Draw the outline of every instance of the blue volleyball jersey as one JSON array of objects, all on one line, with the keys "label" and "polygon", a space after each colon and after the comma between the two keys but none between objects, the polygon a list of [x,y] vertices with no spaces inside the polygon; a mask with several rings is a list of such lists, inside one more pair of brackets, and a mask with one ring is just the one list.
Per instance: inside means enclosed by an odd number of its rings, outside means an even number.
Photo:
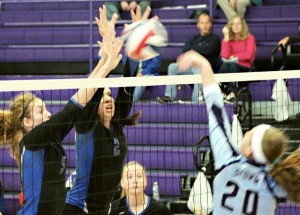
[{"label": "blue volleyball jersey", "polygon": [[229,121],[224,106],[222,95],[218,85],[210,85],[204,89],[204,93],[209,120],[209,133],[210,141],[215,161],[215,169],[219,172],[214,180],[213,187],[214,191],[213,204],[213,214],[220,215],[234,214],[238,215],[245,214],[249,214],[253,215],[258,214],[275,214],[276,207],[277,203],[276,198],[285,198],[286,194],[283,190],[267,173],[266,167],[248,159],[238,153],[232,145]]},{"label": "blue volleyball jersey", "polygon": [[47,121],[37,126],[31,130],[31,132],[25,135],[20,144],[21,166],[20,170],[22,185],[21,183],[24,195],[24,201],[17,215],[31,215],[40,214],[55,215],[60,214],[60,212],[63,207],[66,195],[65,184],[65,175],[67,164],[67,158],[61,142],[72,128],[76,120],[77,116],[82,111],[82,107],[73,99],[71,99],[61,112],[59,112],[53,116]]},{"label": "blue volleyball jersey", "polygon": [[[99,88],[91,100],[87,104],[75,125],[76,133],[76,141],[75,145],[76,151],[76,174],[73,186],[67,194],[66,203],[80,208],[84,211],[84,203],[86,203],[88,211],[93,214],[104,213],[113,197],[116,189],[119,185],[121,178],[125,157],[127,153],[127,142],[123,131],[124,125],[122,120],[127,118],[132,105],[132,97],[134,88],[131,87],[127,88],[119,88],[118,95],[115,104],[115,112],[111,121],[111,125],[110,129],[106,128],[98,119],[98,109],[103,93],[103,89]],[[127,61],[124,69],[125,77],[130,76],[131,72],[129,68],[129,61]],[[135,76],[136,71],[131,73]]]},{"label": "blue volleyball jersey", "polygon": [[[154,199],[147,196],[148,200],[148,202],[143,211],[138,214],[141,215],[171,215],[171,213],[169,209],[161,202],[159,202]],[[135,214],[131,209],[129,205],[127,197],[126,196],[112,202],[110,209],[108,214],[111,215],[135,215]]]},{"label": "blue volleyball jersey", "polygon": [[75,149],[76,155],[76,175],[72,185],[72,189],[67,193],[66,202],[68,204],[75,205],[84,210],[84,205],[87,195],[88,191],[88,187],[90,179],[91,170],[94,157],[94,132],[92,131],[86,134],[82,134],[76,133]]}]

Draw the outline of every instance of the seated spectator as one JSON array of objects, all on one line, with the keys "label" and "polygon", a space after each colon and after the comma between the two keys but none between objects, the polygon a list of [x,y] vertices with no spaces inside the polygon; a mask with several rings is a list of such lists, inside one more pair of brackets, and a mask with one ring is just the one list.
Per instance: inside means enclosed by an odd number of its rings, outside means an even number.
[{"label": "seated spectator", "polygon": [[0,215],[5,215],[7,214],[7,210],[6,210],[4,202],[3,187],[1,181],[0,184]]},{"label": "seated spectator", "polygon": [[[135,63],[135,67],[133,64],[129,64],[133,66],[129,69],[133,69],[135,72],[135,70],[138,66],[137,76],[135,77],[143,77],[158,76],[159,74],[159,70],[161,63],[161,55],[159,55],[155,57],[147,60],[141,61],[140,62],[131,60],[129,61],[133,61]],[[135,101],[139,101],[145,91],[147,87],[148,86],[136,86],[134,91],[133,100]],[[126,54],[123,58],[123,62],[125,63],[127,58],[128,58]]]},{"label": "seated spectator", "polygon": [[[136,10],[138,5],[139,5],[141,9],[141,13],[144,14],[145,11],[148,6],[150,6],[150,3],[151,2],[143,0],[145,1],[130,1],[112,2],[106,2],[105,5],[107,9],[107,19],[110,20],[115,12],[118,16],[119,20],[121,20],[121,12],[125,12],[134,11]],[[138,2],[140,3],[137,3]]]},{"label": "seated spectator", "polygon": [[115,200],[112,204],[110,210],[109,215],[117,215],[121,214],[125,215],[138,214],[148,215],[152,214],[161,215],[171,215],[171,213],[167,207],[163,204],[157,201],[144,193],[144,190],[147,185],[147,178],[145,169],[142,165],[135,161],[131,161],[124,166],[121,180],[121,184],[122,190],[121,199]]},{"label": "seated spectator", "polygon": [[224,13],[228,20],[233,16],[238,15],[242,17],[244,17],[246,10],[247,7],[252,6],[258,6],[262,5],[262,0],[217,0],[217,3],[220,7]]},{"label": "seated spectator", "polygon": [[[222,41],[221,56],[224,61],[220,67],[219,73],[227,73],[248,72],[253,71],[253,63],[255,59],[256,48],[256,44],[254,36],[249,33],[247,24],[244,18],[240,16],[236,15],[231,18],[228,22],[226,26],[222,30],[224,37]],[[244,85],[241,83],[229,83],[228,88],[226,100],[231,101],[235,98],[236,92]]]},{"label": "seated spectator", "polygon": [[[197,27],[199,30],[199,34],[195,35],[188,40],[184,45],[183,52],[186,52],[190,50],[194,50],[202,55],[207,58],[216,73],[220,64],[220,53],[221,45],[220,38],[216,35],[211,32],[212,26],[212,22],[210,17],[207,11],[203,11],[199,14],[197,22]],[[176,63],[171,63],[168,68],[168,75],[183,75],[200,74],[201,71],[197,68],[192,68],[185,71],[180,71]],[[158,102],[163,103],[168,103],[173,102],[176,97],[176,85],[166,85],[165,96],[161,98],[159,96],[157,99]],[[192,97],[192,103],[198,103],[199,101],[203,101],[202,90],[202,84],[194,84],[194,87]]]},{"label": "seated spectator", "polygon": [[281,45],[285,46],[289,44],[300,42],[300,36],[292,37],[287,36],[287,37],[284,38],[280,40],[278,44],[283,44]]}]

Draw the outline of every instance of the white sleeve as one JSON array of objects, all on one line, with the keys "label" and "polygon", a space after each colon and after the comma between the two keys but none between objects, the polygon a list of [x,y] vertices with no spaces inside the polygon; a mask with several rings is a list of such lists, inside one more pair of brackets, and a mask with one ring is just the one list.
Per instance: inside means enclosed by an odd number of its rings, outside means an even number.
[{"label": "white sleeve", "polygon": [[208,115],[209,123],[209,132],[210,142],[212,149],[214,157],[215,163],[215,169],[218,170],[232,158],[238,155],[237,151],[235,149],[232,144],[231,134],[230,129],[231,128],[226,111],[224,106],[223,99],[220,88],[217,84],[213,84],[204,88],[204,93]]}]

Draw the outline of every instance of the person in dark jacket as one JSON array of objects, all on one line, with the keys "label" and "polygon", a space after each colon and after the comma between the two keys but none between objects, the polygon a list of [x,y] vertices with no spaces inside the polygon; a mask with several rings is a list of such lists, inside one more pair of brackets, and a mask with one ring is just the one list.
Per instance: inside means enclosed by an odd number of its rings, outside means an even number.
[{"label": "person in dark jacket", "polygon": [[122,176],[121,183],[122,191],[121,198],[113,202],[110,209],[109,215],[117,215],[121,214],[126,215],[138,214],[149,215],[171,215],[170,210],[162,203],[152,198],[144,193],[144,191],[147,185],[147,177],[145,168],[142,165],[135,161],[131,161],[124,166]]},{"label": "person in dark jacket", "polygon": [[[221,63],[220,53],[221,49],[221,42],[219,37],[211,32],[212,26],[211,18],[207,11],[204,11],[198,16],[197,27],[199,30],[199,34],[195,35],[186,42],[183,49],[183,52],[186,52],[190,50],[194,50],[202,55],[207,58],[215,72],[217,72],[219,67]],[[168,68],[168,75],[190,75],[194,74],[195,75],[200,74],[201,71],[197,68],[191,68],[185,71],[179,71],[177,63],[171,63]],[[176,85],[167,85],[166,88],[164,97],[158,97],[157,101],[161,103],[169,103],[173,102],[176,97]],[[192,97],[192,102],[197,103],[203,101],[202,90],[202,84],[194,84],[193,92]]]},{"label": "person in dark jacket", "polygon": [[[11,100],[10,109],[3,111],[0,117],[0,134],[1,144],[8,143],[11,149],[11,154],[16,160],[20,168],[21,191],[20,198],[21,208],[18,215],[31,215],[40,214],[55,215],[60,214],[64,204],[66,195],[65,182],[65,175],[67,164],[67,157],[61,142],[72,128],[86,103],[91,99],[96,91],[94,88],[82,88],[72,97],[64,108],[60,112],[53,116],[47,111],[45,103],[41,99],[30,93],[22,93]],[[93,71],[88,78],[105,78],[109,72],[116,67],[122,56],[119,53],[122,47],[123,42],[119,39],[114,37],[114,28],[112,27],[107,30],[102,43],[100,43],[102,57]]]}]

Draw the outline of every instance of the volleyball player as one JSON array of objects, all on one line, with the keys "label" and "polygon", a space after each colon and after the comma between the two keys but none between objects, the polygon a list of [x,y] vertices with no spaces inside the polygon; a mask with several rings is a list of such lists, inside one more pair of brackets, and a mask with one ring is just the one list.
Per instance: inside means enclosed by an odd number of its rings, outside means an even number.
[{"label": "volleyball player", "polygon": [[210,64],[205,58],[193,51],[189,51],[178,58],[177,62],[181,70],[185,70],[190,67],[199,67],[201,70],[205,99],[209,117],[209,125],[210,141],[215,160],[215,168],[219,172],[214,180],[213,213],[218,215],[235,214],[275,214],[277,203],[277,198],[289,198],[295,202],[300,203],[300,149],[297,150],[284,160],[281,157],[284,151],[286,138],[283,132],[274,127],[264,124],[257,126],[246,133],[240,148],[240,153],[236,151],[232,144],[230,133],[230,126],[224,106],[220,89],[214,78]]},{"label": "volleyball player", "polygon": [[[137,113],[129,118],[128,116],[132,105],[134,86],[127,88],[120,88],[117,96],[116,103],[112,97],[110,89],[98,89],[91,101],[88,103],[75,126],[76,130],[76,140],[75,144],[76,150],[76,174],[73,186],[67,194],[66,202],[63,215],[73,214],[86,214],[84,211],[84,205],[86,202],[88,214],[107,214],[109,205],[120,182],[124,162],[127,151],[127,142],[123,130],[125,125],[135,125],[141,113]],[[96,19],[99,27],[100,34],[106,31],[107,26],[113,25],[117,17],[112,18],[113,22],[108,22],[106,18],[106,9],[104,5],[100,10],[100,19]],[[136,71],[130,71],[129,61],[127,61],[124,68],[124,77],[136,76]]]},{"label": "volleyball player", "polygon": [[[12,99],[9,110],[3,112],[0,116],[0,136],[4,143],[9,143],[11,148],[10,152],[20,167],[21,192],[20,196],[21,210],[17,213],[20,215],[31,215],[40,214],[55,215],[60,214],[61,210],[64,205],[66,195],[65,182],[65,175],[67,163],[67,158],[61,142],[71,129],[85,105],[92,97],[97,89],[91,88],[82,88],[72,97],[63,110],[53,116],[47,111],[45,103],[41,99],[30,93],[23,93]],[[107,30],[103,38],[103,42],[99,44],[102,50],[103,56],[88,78],[95,78],[106,77],[109,72],[116,67],[122,56],[119,53],[122,47],[122,41],[116,37],[113,28]]]}]

